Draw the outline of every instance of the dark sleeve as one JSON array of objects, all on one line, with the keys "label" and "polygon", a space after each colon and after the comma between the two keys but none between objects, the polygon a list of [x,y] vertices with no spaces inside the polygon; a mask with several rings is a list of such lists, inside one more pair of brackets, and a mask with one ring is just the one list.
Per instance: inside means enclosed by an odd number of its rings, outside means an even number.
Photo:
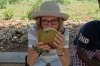
[{"label": "dark sleeve", "polygon": [[94,22],[90,22],[85,24],[84,24],[82,28],[80,30],[80,32],[79,32],[77,37],[76,37],[74,42],[79,46],[83,48],[86,48],[89,43],[93,37],[94,31],[95,29]]}]

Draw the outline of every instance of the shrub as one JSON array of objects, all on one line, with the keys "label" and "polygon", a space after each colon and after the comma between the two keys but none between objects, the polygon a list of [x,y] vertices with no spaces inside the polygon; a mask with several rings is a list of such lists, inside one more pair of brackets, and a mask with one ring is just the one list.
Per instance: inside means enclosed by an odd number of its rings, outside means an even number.
[{"label": "shrub", "polygon": [[12,18],[14,14],[13,10],[8,9],[7,11],[3,12],[4,18],[6,20],[8,20]]},{"label": "shrub", "polygon": [[6,8],[6,5],[7,1],[5,0],[0,0],[0,9]]},{"label": "shrub", "polygon": [[21,16],[22,21],[23,20],[27,18],[27,14],[25,14]]},{"label": "shrub", "polygon": [[9,4],[21,3],[20,2],[24,0],[8,0]]},{"label": "shrub", "polygon": [[31,4],[30,7],[31,5],[31,9],[28,11],[27,16],[28,19],[31,20],[30,14],[33,12],[38,11],[40,4],[44,1],[42,0],[37,0],[35,4]]}]

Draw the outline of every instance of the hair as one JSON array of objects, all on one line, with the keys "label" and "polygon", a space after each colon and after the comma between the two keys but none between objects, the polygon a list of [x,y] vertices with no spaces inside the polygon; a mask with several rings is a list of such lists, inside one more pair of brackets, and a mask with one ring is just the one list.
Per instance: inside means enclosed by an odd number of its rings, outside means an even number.
[{"label": "hair", "polygon": [[[40,17],[39,17],[36,19],[35,30],[38,32],[43,29],[41,25],[40,19],[42,18]],[[63,26],[63,19],[61,18],[59,18],[59,24],[57,30],[58,31],[62,32],[64,27]]]}]

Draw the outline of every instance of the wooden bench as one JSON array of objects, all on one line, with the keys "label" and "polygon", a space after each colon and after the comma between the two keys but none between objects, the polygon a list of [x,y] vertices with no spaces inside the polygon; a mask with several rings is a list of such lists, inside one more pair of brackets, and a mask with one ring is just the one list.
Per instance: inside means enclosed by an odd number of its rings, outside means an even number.
[{"label": "wooden bench", "polygon": [[[3,63],[1,62],[6,63],[25,63],[25,57],[27,54],[27,52],[0,52],[0,63]],[[73,62],[72,64],[72,56],[70,54],[70,61],[71,59],[70,66],[72,66]]]}]

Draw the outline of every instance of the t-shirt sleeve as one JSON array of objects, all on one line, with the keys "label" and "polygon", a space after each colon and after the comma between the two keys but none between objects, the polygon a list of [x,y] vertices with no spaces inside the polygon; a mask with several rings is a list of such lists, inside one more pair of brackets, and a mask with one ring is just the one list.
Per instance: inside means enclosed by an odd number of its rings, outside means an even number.
[{"label": "t-shirt sleeve", "polygon": [[80,29],[80,33],[79,31],[77,38],[76,36],[76,41],[77,45],[83,48],[86,48],[90,41],[90,36],[91,38],[92,34],[93,31],[91,27],[92,26],[89,22],[88,24],[86,24]]},{"label": "t-shirt sleeve", "polygon": [[64,31],[64,35],[66,42],[66,43],[64,47],[65,48],[69,48],[69,29],[66,28],[65,33]]},{"label": "t-shirt sleeve", "polygon": [[36,44],[37,40],[36,36],[36,32],[34,28],[34,25],[32,25],[28,31],[28,47],[29,47],[33,48],[31,47]]}]

